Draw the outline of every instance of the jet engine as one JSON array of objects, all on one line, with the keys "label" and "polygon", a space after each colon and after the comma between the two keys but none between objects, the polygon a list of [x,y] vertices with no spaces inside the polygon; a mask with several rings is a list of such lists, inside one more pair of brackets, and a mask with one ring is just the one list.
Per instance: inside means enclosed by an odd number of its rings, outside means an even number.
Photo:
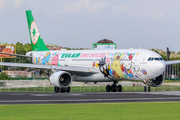
[{"label": "jet engine", "polygon": [[161,86],[164,81],[164,74],[161,74],[161,75],[151,80],[151,86],[156,87],[157,87]]},{"label": "jet engine", "polygon": [[51,84],[57,87],[64,88],[65,88],[69,87],[72,81],[72,77],[71,77],[70,73],[69,73],[65,71],[60,71],[56,72],[53,72],[55,73],[51,74],[49,79]]}]

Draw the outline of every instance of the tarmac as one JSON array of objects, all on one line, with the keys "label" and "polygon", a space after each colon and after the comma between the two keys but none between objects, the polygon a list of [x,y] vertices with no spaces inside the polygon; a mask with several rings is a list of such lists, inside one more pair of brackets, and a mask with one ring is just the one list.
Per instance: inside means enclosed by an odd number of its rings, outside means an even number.
[{"label": "tarmac", "polygon": [[108,93],[104,92],[92,93],[38,93],[32,92],[34,93],[26,92],[0,92],[0,103],[1,105],[8,104],[56,104],[75,103],[110,103],[129,102],[157,102],[176,101],[180,101],[180,91],[172,91],[170,92],[112,92]]}]

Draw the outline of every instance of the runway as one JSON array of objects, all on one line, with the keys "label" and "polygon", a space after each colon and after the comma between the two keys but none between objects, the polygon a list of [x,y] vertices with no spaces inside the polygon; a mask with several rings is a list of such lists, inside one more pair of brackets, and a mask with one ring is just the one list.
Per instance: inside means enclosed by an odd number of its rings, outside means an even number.
[{"label": "runway", "polygon": [[55,104],[74,103],[103,103],[122,102],[152,102],[171,101],[180,101],[180,91],[176,91],[178,92],[149,92],[151,93],[145,92],[135,92],[109,93],[104,92],[98,93],[40,93],[18,92],[0,92],[0,104]]}]

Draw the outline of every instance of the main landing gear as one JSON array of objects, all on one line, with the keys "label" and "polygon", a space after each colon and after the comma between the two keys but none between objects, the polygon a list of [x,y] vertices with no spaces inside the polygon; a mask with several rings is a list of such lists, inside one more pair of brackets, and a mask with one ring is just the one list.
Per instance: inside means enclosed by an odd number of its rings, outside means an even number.
[{"label": "main landing gear", "polygon": [[106,92],[111,92],[109,91],[114,92],[118,92],[116,91],[121,92],[122,92],[122,86],[121,85],[117,85],[118,81],[113,81],[113,84],[111,86],[109,85],[106,86]]},{"label": "main landing gear", "polygon": [[65,88],[55,87],[54,88],[54,92],[56,93],[60,92],[58,93],[66,93],[64,92],[69,93],[70,91],[70,87]]}]

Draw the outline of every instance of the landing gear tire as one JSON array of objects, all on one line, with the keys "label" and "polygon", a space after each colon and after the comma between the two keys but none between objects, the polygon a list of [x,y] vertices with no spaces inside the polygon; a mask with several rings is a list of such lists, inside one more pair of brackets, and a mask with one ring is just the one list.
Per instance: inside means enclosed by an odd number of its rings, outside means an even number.
[{"label": "landing gear tire", "polygon": [[111,87],[112,86],[108,85],[106,87],[106,92],[110,92],[111,91]]},{"label": "landing gear tire", "polygon": [[59,88],[59,93],[65,93],[65,90],[63,88]]},{"label": "landing gear tire", "polygon": [[117,86],[118,81],[113,81],[113,84],[111,86],[109,85],[106,86],[106,92],[111,92],[109,91],[114,92],[118,92],[116,91],[121,92],[122,92],[122,86],[120,85]]},{"label": "landing gear tire", "polygon": [[148,86],[148,92],[150,92],[150,86]]},{"label": "landing gear tire", "polygon": [[54,87],[54,93],[58,93],[59,89],[58,87]]},{"label": "landing gear tire", "polygon": [[146,86],[144,86],[144,92],[146,92]]},{"label": "landing gear tire", "polygon": [[117,91],[116,87],[118,87],[116,85],[112,85],[111,88],[111,92],[116,92]]},{"label": "landing gear tire", "polygon": [[59,93],[62,93],[62,88],[59,88]]},{"label": "landing gear tire", "polygon": [[65,91],[66,90],[62,89],[61,93],[65,93]]},{"label": "landing gear tire", "polygon": [[118,85],[118,92],[122,92],[122,86],[120,85]]},{"label": "landing gear tire", "polygon": [[70,87],[67,87],[66,92],[67,93],[71,92],[70,91]]}]

